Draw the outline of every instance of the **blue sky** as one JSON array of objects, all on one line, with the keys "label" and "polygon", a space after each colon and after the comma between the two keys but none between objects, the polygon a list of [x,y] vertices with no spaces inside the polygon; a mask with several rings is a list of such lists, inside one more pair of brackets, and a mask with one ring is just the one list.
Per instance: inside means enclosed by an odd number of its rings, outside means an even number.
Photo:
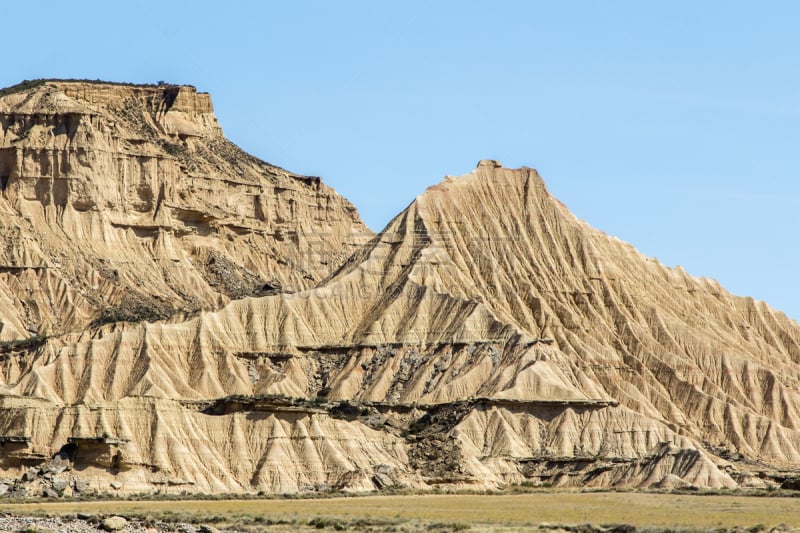
[{"label": "blue sky", "polygon": [[716,277],[731,291],[759,298],[800,319],[797,236],[800,191],[800,2],[677,1],[363,2],[348,1],[238,2],[33,2],[3,5],[5,54],[0,72],[0,86],[38,77],[100,78],[114,81],[190,83],[212,94],[218,116],[227,136],[253,154],[294,171],[319,176],[356,204],[366,222],[376,231],[427,187],[447,175],[468,172],[480,158],[497,158],[507,166],[537,167],[551,190],[580,217],[670,265],[681,265],[692,274]]}]

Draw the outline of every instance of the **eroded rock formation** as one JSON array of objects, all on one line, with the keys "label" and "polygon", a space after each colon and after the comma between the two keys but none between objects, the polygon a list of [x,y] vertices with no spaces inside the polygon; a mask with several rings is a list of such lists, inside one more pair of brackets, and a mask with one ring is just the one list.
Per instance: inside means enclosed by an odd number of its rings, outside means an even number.
[{"label": "eroded rock formation", "polygon": [[251,157],[225,139],[215,117],[209,95],[187,86],[134,86],[80,82],[43,82],[5,90],[0,102],[0,340],[5,341],[84,330],[91,323],[164,319],[178,313],[217,309],[230,300],[256,294],[306,289],[324,278],[372,235],[360,220],[355,208],[316,178],[296,175]]},{"label": "eroded rock formation", "polygon": [[[342,262],[343,246],[331,236],[326,278],[306,288],[291,269],[280,280],[296,290],[235,299],[218,308],[167,322],[104,326],[7,349],[0,364],[0,437],[0,465],[11,478],[24,474],[34,480],[13,490],[53,490],[44,477],[53,461],[81,468],[57,473],[70,490],[241,492],[284,492],[326,490],[369,490],[395,486],[495,487],[515,483],[579,486],[680,487],[793,486],[800,471],[800,326],[764,304],[731,295],[712,280],[695,278],[640,254],[633,247],[587,226],[551,196],[535,169],[507,169],[492,161],[482,161],[473,172],[429,188],[377,235]],[[314,202],[345,207],[330,210],[332,236],[344,238],[362,227],[346,203],[316,183],[332,200]],[[232,261],[287,244],[268,231],[251,234],[226,256]],[[219,132],[200,100],[181,116],[183,126],[163,126],[164,130],[202,128],[204,143]],[[227,231],[189,233],[177,240],[171,242],[217,243]],[[218,148],[187,150],[185,165],[212,160]],[[240,156],[255,168],[306,187],[307,181]],[[148,217],[177,217],[175,203],[163,201]],[[307,229],[309,211],[298,211],[281,223]],[[29,198],[45,221],[58,207]],[[266,202],[260,221],[272,220],[282,204]],[[17,250],[19,257],[38,257],[35,239]],[[19,107],[47,89],[40,88],[15,99]],[[185,181],[164,197],[180,197]],[[15,198],[25,197],[17,173]]]}]

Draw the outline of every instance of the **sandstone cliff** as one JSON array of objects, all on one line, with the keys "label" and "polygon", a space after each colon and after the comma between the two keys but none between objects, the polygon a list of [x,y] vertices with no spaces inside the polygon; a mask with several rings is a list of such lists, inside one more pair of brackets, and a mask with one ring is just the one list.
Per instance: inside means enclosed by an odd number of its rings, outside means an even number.
[{"label": "sandstone cliff", "polygon": [[[633,247],[587,226],[551,196],[535,169],[507,169],[492,161],[482,161],[472,173],[432,186],[346,261],[330,262],[325,278],[311,288],[238,299],[219,308],[168,322],[113,325],[49,338],[34,346],[8,350],[0,365],[0,466],[9,478],[28,477],[6,486],[33,491],[53,490],[55,476],[63,492],[118,491],[278,492],[375,489],[390,486],[494,487],[519,482],[565,486],[681,487],[798,486],[800,472],[800,325],[762,303],[731,295],[712,280],[694,278],[639,254]],[[184,119],[211,136],[217,127],[201,113]],[[196,245],[219,237],[209,233],[193,235]],[[278,246],[265,233],[260,247]],[[35,254],[33,245],[20,247],[19,253]],[[307,224],[300,214],[285,223]]]},{"label": "sandstone cliff", "polygon": [[85,82],[46,81],[24,84],[1,92],[0,105],[0,340],[5,341],[84,330],[91,323],[164,319],[179,312],[217,309],[232,299],[261,293],[299,290],[314,286],[371,236],[353,206],[316,178],[296,175],[251,157],[225,139],[214,115],[210,97],[188,86],[138,86]]}]

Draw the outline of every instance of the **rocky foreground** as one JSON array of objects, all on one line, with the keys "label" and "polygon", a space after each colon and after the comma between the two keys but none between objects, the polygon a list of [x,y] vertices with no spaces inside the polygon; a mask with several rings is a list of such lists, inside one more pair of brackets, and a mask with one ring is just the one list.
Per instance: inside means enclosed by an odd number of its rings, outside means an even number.
[{"label": "rocky foreground", "polygon": [[[640,528],[623,524],[598,526],[587,523],[575,526],[544,524],[521,527],[455,523],[397,523],[389,525],[371,524],[367,521],[358,523],[332,519],[317,518],[306,521],[278,521],[272,524],[265,523],[219,528],[209,525],[130,519],[118,516],[105,517],[91,516],[86,518],[70,517],[37,518],[4,516],[0,518],[0,532],[77,533],[119,532],[124,533],[158,533],[165,532],[188,533],[238,533],[308,531],[328,530],[332,531],[399,532],[413,533],[427,531],[437,531],[443,533],[462,531],[501,533],[523,532],[552,533],[636,533],[640,531],[648,533],[672,533],[671,529],[654,527]],[[714,529],[714,533],[798,533],[800,530],[781,525],[774,527],[756,526]]]},{"label": "rocky foreground", "polygon": [[179,531],[187,533],[212,533],[218,529],[208,526],[201,526],[197,527],[187,524],[169,524],[161,522],[145,522],[137,520],[130,520],[116,515],[107,517],[89,516],[82,518],[69,516],[65,517],[50,517],[46,518],[32,517],[6,516],[0,517],[0,532],[19,532],[24,531],[42,533],[87,533],[119,531],[123,533],[130,532],[154,532]]}]

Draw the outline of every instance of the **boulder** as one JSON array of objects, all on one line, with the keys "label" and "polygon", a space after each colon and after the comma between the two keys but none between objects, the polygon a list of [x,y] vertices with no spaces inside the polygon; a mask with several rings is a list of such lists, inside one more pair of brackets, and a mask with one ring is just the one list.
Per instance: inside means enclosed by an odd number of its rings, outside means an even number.
[{"label": "boulder", "polygon": [[111,516],[103,520],[100,525],[103,530],[108,531],[117,531],[121,530],[125,528],[128,522],[124,517],[118,516]]},{"label": "boulder", "polygon": [[38,478],[41,472],[38,468],[34,467],[30,467],[27,471],[23,473],[22,477],[22,481],[28,482],[32,481],[37,478]]},{"label": "boulder", "polygon": [[79,478],[75,478],[73,482],[73,486],[75,491],[83,495],[92,494],[96,493],[96,490],[87,480]]},{"label": "boulder", "polygon": [[69,485],[69,480],[62,476],[54,476],[51,481],[51,485],[54,490],[58,492],[62,494]]}]

